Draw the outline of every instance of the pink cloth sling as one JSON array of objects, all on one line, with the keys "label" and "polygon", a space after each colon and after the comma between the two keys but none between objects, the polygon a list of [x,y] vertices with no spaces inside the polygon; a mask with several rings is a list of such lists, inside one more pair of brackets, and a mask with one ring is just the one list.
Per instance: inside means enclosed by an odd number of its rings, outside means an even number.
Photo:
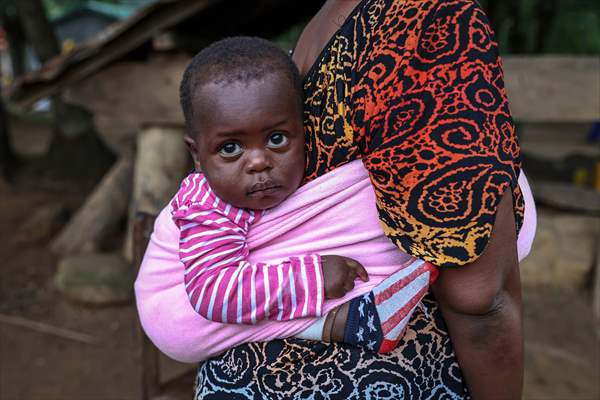
[{"label": "pink cloth sling", "polygon": [[[415,258],[401,251],[385,236],[379,223],[374,194],[368,174],[360,160],[356,160],[316,179],[301,187],[281,205],[267,212],[249,231],[250,262],[276,262],[289,255],[314,252],[347,256],[356,259],[364,265],[369,274],[369,282],[356,281],[356,287],[343,298],[325,301],[324,313],[357,296],[368,292],[390,275],[413,262]],[[199,362],[245,342],[258,342],[293,336],[314,323],[315,319],[309,318],[287,321],[263,321],[255,325],[237,325],[214,322],[204,319],[191,308],[184,286],[183,267],[178,255],[179,231],[171,219],[170,206],[166,206],[158,217],[135,284],[137,307],[143,328],[155,345],[168,356],[183,362]],[[521,174],[518,181],[525,197],[525,220],[518,239],[519,260],[527,255],[532,244],[536,223],[535,208],[525,176]]]}]

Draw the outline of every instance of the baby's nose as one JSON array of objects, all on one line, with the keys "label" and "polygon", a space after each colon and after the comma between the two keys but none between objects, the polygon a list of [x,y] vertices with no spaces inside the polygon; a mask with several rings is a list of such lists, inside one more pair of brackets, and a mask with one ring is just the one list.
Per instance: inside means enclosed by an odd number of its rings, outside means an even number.
[{"label": "baby's nose", "polygon": [[263,151],[252,151],[247,154],[248,160],[246,166],[246,172],[251,173],[261,172],[272,168],[272,163],[270,159],[267,154]]}]

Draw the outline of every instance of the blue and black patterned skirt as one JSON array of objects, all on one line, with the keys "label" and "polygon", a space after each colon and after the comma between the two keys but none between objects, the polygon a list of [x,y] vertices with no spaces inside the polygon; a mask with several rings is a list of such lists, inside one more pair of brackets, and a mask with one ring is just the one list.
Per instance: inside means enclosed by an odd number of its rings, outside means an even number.
[{"label": "blue and black patterned skirt", "polygon": [[469,399],[447,330],[435,301],[429,294],[414,313],[404,338],[395,351],[385,354],[376,354],[347,344],[331,344],[292,338],[267,342],[241,345],[203,363],[199,367],[194,400],[265,399],[416,399]]}]

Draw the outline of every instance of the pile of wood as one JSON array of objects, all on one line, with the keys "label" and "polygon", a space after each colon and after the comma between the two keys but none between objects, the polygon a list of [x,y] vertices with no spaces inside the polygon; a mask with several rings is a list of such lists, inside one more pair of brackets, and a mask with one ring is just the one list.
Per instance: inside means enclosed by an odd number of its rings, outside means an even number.
[{"label": "pile of wood", "polygon": [[[176,191],[181,179],[189,168],[189,162],[186,148],[182,139],[183,131],[181,127],[151,125],[141,129],[137,137],[137,151],[122,155],[97,186],[81,207],[51,243],[51,250],[64,260],[83,253],[89,253],[91,259],[95,257],[98,246],[109,235],[113,234],[121,221],[127,216],[129,221],[125,243],[122,256],[128,261],[132,263],[132,240],[134,217],[137,212],[144,212],[156,216]],[[81,302],[95,302],[90,299],[80,298]],[[69,287],[58,287],[68,293]],[[85,264],[85,260],[79,256],[78,260]],[[112,268],[115,264],[102,267]],[[96,285],[92,279],[90,286]],[[83,272],[82,275],[90,275]]]}]

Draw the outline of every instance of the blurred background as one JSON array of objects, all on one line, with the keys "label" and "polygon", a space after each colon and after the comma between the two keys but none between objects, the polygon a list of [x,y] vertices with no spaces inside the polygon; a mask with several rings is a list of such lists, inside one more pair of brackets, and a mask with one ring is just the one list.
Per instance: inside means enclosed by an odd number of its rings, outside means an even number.
[{"label": "blurred background", "polygon": [[[320,8],[322,1],[245,0],[0,0],[0,399],[136,399],[163,394],[163,398],[190,399],[194,366],[176,363],[159,354],[140,333],[132,296],[132,285],[153,219],[166,203],[190,165],[181,138],[183,122],[178,99],[178,86],[183,69],[193,54],[216,39],[235,34],[264,36],[291,50],[306,21]],[[596,0],[503,0],[482,1],[497,35],[504,64],[507,90],[522,147],[523,167],[531,182],[538,207],[538,230],[532,253],[521,265],[525,309],[526,399],[600,399],[600,3]]]}]

